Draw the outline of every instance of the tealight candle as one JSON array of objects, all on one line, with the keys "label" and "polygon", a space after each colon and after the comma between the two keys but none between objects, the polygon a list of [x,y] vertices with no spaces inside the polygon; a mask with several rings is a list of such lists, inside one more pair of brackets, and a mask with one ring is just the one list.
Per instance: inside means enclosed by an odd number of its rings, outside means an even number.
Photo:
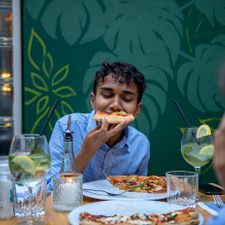
[{"label": "tealight candle", "polygon": [[70,211],[74,209],[76,207],[81,205],[83,200],[82,193],[82,174],[78,173],[69,173],[65,174],[62,174],[58,177],[53,178],[53,208],[57,211]]}]

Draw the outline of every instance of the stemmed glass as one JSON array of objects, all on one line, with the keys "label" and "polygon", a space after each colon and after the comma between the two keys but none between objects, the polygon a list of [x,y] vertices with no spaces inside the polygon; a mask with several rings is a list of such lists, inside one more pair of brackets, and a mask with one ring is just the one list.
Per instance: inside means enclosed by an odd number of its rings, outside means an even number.
[{"label": "stemmed glass", "polygon": [[200,175],[201,167],[207,164],[213,157],[214,152],[213,139],[212,134],[208,135],[198,138],[197,137],[197,132],[198,128],[196,127],[189,127],[191,128],[186,128],[182,137],[181,144],[181,151],[182,155],[186,162],[193,166],[195,170]]},{"label": "stemmed glass", "polygon": [[49,168],[50,162],[50,158],[48,154],[48,145],[46,137],[44,135],[32,134],[23,134],[15,136],[14,137],[11,143],[9,154],[9,167],[12,175],[17,183],[18,184],[27,186],[29,191],[28,195],[28,202],[23,204],[26,204],[25,221],[26,224],[32,224],[34,220],[32,210],[35,204],[35,197],[33,191],[36,185],[46,178]]}]

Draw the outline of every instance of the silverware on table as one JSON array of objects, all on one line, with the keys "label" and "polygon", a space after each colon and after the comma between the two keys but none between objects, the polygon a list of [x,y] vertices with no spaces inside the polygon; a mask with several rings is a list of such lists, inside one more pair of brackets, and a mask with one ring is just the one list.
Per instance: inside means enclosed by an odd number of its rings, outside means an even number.
[{"label": "silverware on table", "polygon": [[219,195],[213,195],[213,197],[214,203],[218,206],[216,207],[220,207],[224,206],[224,202],[223,201]]},{"label": "silverware on table", "polygon": [[109,196],[118,196],[123,194],[128,191],[125,191],[127,190],[118,193],[114,193],[103,190],[97,189],[84,188],[83,191],[92,192],[90,193],[102,192],[108,195]]}]

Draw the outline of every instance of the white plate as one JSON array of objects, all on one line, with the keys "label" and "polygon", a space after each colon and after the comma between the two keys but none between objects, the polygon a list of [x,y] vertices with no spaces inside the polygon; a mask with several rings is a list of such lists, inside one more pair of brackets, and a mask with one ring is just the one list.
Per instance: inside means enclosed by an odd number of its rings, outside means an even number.
[{"label": "white plate", "polygon": [[[124,194],[116,196],[110,196],[103,192],[93,191],[87,191],[83,190],[83,195],[89,197],[97,199],[106,200],[156,200],[163,199],[167,197],[167,193],[159,194],[142,193],[134,192],[125,192]],[[115,187],[107,180],[98,180],[96,181],[88,182],[83,184],[83,189],[104,190],[102,191],[107,191],[111,193],[119,193],[123,191]]]},{"label": "white plate", "polygon": [[[83,206],[81,206],[75,209],[68,215],[69,223],[73,225],[79,225],[79,214],[82,212],[86,212],[95,214],[100,215],[130,215],[136,213],[166,213],[174,210],[181,209],[184,207],[178,205],[166,203],[167,202],[148,201],[142,200],[144,201],[127,201],[125,200],[121,201],[117,201],[113,200],[115,201],[104,201],[93,203],[88,204]],[[199,225],[202,225],[204,220],[202,215],[200,213],[199,215]]]}]

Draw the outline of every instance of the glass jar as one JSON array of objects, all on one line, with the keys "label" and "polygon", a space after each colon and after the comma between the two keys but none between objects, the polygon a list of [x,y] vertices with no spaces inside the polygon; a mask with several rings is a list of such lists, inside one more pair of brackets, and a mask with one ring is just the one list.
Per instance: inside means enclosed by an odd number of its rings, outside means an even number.
[{"label": "glass jar", "polygon": [[8,156],[1,156],[0,159],[0,219],[8,219],[14,216],[14,192],[15,188],[13,179],[10,172],[8,164]]}]

